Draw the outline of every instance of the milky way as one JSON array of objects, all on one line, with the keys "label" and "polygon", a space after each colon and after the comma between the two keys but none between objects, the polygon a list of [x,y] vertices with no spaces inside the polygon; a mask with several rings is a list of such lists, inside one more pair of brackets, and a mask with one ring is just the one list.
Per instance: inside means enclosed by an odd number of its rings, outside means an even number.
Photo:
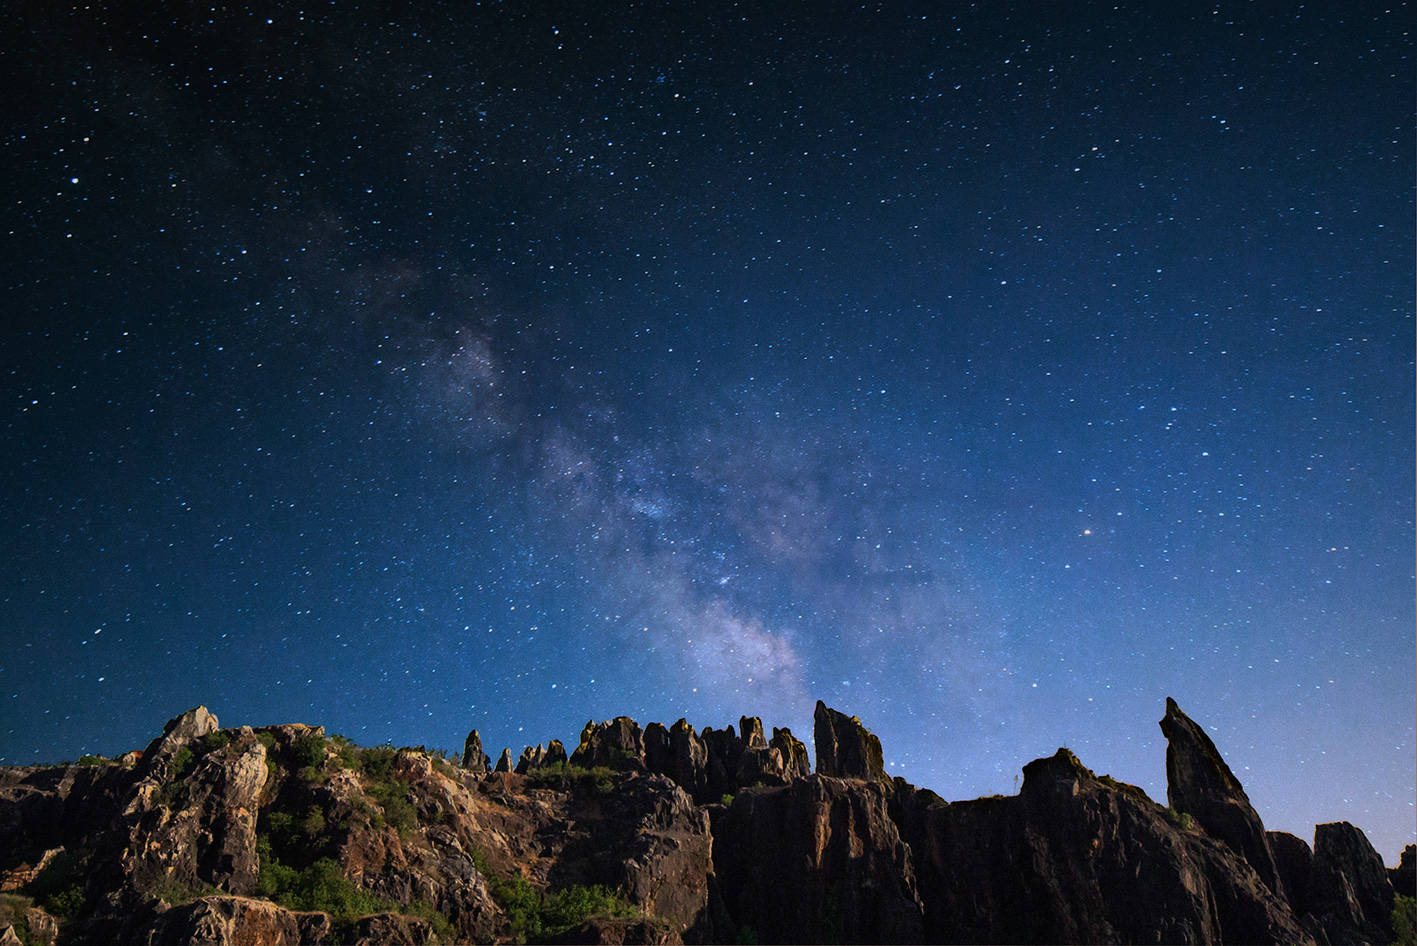
[{"label": "milky way", "polygon": [[1160,716],[1168,694],[1213,735],[1269,826],[1309,837],[1317,821],[1358,823],[1390,862],[1414,836],[1414,172],[1410,10],[1131,5],[503,5],[488,9],[357,4],[6,13],[0,52],[10,94],[0,151],[6,174],[0,464],[0,763],[32,763],[140,747],[166,719],[200,702],[229,725],[308,721],[363,742],[458,747],[473,726],[494,750],[575,737],[586,720],[617,716],[719,727],[751,714],[808,738],[816,699],[857,715],[882,738],[890,770],[953,799],[1014,790],[1021,765],[1066,744],[1089,766],[1166,798]]}]

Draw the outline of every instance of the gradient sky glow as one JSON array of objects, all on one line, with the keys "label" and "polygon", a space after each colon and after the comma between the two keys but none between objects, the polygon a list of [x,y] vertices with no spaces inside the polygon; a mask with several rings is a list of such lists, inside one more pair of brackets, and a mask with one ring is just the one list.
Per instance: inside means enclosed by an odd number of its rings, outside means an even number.
[{"label": "gradient sky glow", "polygon": [[576,737],[585,721],[620,716],[719,727],[751,714],[809,740],[815,699],[860,717],[882,739],[891,771],[953,799],[1014,790],[1021,766],[1060,747],[1165,801],[1163,702],[1169,694],[1213,736],[1268,826],[1311,838],[1315,822],[1350,820],[1393,862],[1414,836],[1414,365],[1413,10],[1406,4],[1226,4],[414,4],[310,3],[228,9],[183,2],[106,12],[32,3],[0,14],[5,193],[0,268],[0,764],[31,763],[139,748],[176,713],[204,703],[227,725],[309,721],[359,741],[456,747],[474,726],[491,749]]}]

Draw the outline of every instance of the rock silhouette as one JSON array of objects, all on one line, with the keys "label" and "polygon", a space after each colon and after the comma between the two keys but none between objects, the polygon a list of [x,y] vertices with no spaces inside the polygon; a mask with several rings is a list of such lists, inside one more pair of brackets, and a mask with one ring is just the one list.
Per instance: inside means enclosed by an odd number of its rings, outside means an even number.
[{"label": "rock silhouette", "polygon": [[470,732],[460,761],[419,749],[363,748],[304,724],[226,729],[202,706],[174,718],[144,751],[97,764],[0,768],[0,931],[0,942],[62,943],[803,942],[1013,942],[1382,943],[1392,939],[1393,882],[1410,883],[1412,854],[1389,872],[1359,829],[1342,821],[1318,826],[1313,846],[1293,835],[1267,831],[1208,735],[1168,699],[1168,808],[1135,787],[1092,772],[1067,749],[1025,765],[1019,795],[953,802],[884,773],[880,743],[860,721],[818,703],[815,717],[816,773],[800,740],[747,715],[723,730],[618,719],[586,725],[570,758],[558,740],[525,749],[514,766],[509,748],[492,772],[478,733]]}]

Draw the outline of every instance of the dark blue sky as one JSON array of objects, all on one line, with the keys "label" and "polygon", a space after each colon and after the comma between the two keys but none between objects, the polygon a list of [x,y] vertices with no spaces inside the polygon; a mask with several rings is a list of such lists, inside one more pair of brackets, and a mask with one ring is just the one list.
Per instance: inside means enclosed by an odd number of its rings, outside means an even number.
[{"label": "dark blue sky", "polygon": [[749,713],[808,737],[816,698],[860,717],[882,737],[892,771],[953,799],[1012,790],[1021,765],[1060,747],[1164,801],[1163,699],[1171,695],[1214,736],[1269,826],[1311,837],[1314,822],[1352,820],[1391,861],[1414,836],[1414,270],[1412,9],[1344,5],[965,4],[271,5],[237,12],[180,2],[142,13],[25,7],[0,14],[5,192],[0,305],[0,763],[48,761],[141,746],[168,717],[203,702],[227,725],[312,721],[360,741],[457,747],[472,726],[495,748],[575,737],[588,717],[721,726]]}]

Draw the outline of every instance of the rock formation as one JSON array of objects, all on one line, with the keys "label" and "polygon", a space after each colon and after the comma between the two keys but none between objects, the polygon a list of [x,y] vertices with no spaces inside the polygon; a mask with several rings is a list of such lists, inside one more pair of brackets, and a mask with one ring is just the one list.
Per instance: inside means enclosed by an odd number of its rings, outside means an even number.
[{"label": "rock formation", "polygon": [[1175,810],[1189,814],[1212,836],[1228,845],[1251,865],[1271,891],[1282,896],[1283,888],[1261,819],[1252,806],[1242,786],[1205,732],[1181,710],[1174,699],[1167,697],[1165,715],[1159,724],[1168,742],[1166,760],[1168,804]]},{"label": "rock formation", "polygon": [[910,853],[887,812],[886,795],[881,785],[813,775],[780,787],[747,788],[736,796],[720,828],[716,828],[714,862],[729,912],[738,926],[748,928],[763,943],[855,942],[910,943],[923,941],[922,907],[916,889]]},{"label": "rock formation", "polygon": [[805,745],[792,734],[789,729],[774,727],[771,743],[773,748],[777,749],[783,761],[783,777],[788,781],[805,777],[810,773],[810,765]]},{"label": "rock formation", "polygon": [[826,707],[823,702],[817,701],[814,717],[814,738],[818,773],[835,777],[867,780],[889,784],[889,779],[884,775],[883,754],[879,739],[862,725],[859,718],[851,717]]},{"label": "rock formation", "polygon": [[1286,906],[1233,851],[1193,827],[1186,830],[1138,788],[1095,776],[1065,749],[1028,764],[1020,795],[945,804],[930,792],[916,802],[903,800],[904,835],[912,850],[925,914],[925,935],[929,942],[1313,942]]},{"label": "rock formation", "polygon": [[635,720],[623,716],[607,722],[598,723],[588,721],[582,731],[578,748],[571,754],[570,763],[582,767],[604,766],[618,768],[643,764],[645,756],[643,736],[640,726]]},{"label": "rock formation", "polygon": [[[859,721],[818,703],[814,730],[819,772],[808,772],[806,748],[786,730],[775,728],[770,742],[756,716],[720,730],[619,719],[587,725],[570,761],[559,741],[528,748],[515,766],[507,749],[492,773],[476,731],[468,736],[461,768],[421,749],[362,748],[306,725],[225,729],[202,707],[173,719],[145,751],[96,765],[0,769],[0,943],[179,942],[219,943],[644,942],[1387,942],[1392,935],[1393,877],[1411,876],[1412,848],[1390,873],[1357,828],[1344,822],[1318,826],[1313,847],[1295,836],[1269,831],[1256,847],[1244,792],[1205,733],[1168,700],[1168,810],[1135,787],[1092,773],[1067,749],[1026,765],[1020,794],[952,803],[884,773],[880,743]],[[1273,877],[1256,869],[1267,850]]]},{"label": "rock formation", "polygon": [[1386,942],[1392,932],[1390,919],[1394,898],[1394,891],[1381,858],[1374,850],[1361,830],[1344,821],[1316,826],[1312,871],[1309,882],[1309,910],[1320,920],[1331,942]]},{"label": "rock formation", "polygon": [[480,735],[477,730],[473,729],[469,733],[466,739],[462,763],[463,768],[468,769],[479,774],[484,774],[491,771],[491,760],[484,751]]},{"label": "rock formation", "polygon": [[1389,869],[1389,877],[1396,894],[1412,898],[1417,898],[1417,845],[1408,844],[1401,853],[1398,867]]}]

